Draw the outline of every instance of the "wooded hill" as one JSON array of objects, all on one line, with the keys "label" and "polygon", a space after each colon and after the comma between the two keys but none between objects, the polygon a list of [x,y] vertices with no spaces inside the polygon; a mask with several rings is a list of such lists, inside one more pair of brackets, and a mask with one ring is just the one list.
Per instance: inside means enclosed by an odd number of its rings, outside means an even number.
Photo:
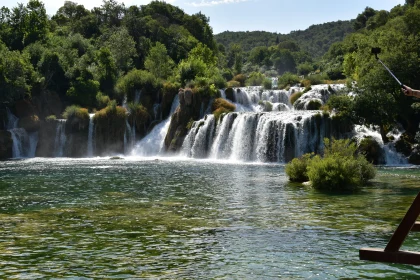
[{"label": "wooded hill", "polygon": [[262,31],[233,32],[227,31],[217,34],[214,36],[217,42],[223,45],[226,49],[232,44],[237,44],[241,46],[243,51],[248,52],[257,47],[263,46],[268,47],[277,45],[281,42],[288,41],[293,41],[300,46],[301,50],[308,52],[314,58],[319,58],[325,54],[333,43],[341,41],[349,34],[353,32],[354,20],[350,21],[342,21],[330,22],[311,26],[305,30],[292,31],[290,34],[281,34]]}]

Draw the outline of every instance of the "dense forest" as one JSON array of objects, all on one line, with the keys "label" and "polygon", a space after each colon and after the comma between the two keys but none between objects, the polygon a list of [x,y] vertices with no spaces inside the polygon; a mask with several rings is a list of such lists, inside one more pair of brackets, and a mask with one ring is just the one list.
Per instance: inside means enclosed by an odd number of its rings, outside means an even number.
[{"label": "dense forest", "polygon": [[[136,125],[141,137],[157,122],[169,114],[172,98],[182,89],[197,100],[208,100],[220,97],[219,88],[258,85],[271,88],[271,77],[278,77],[280,89],[299,83],[306,88],[319,83],[346,83],[353,96],[337,93],[323,109],[335,112],[337,116],[356,124],[372,124],[380,126],[385,142],[387,132],[391,131],[397,122],[406,129],[405,142],[400,146],[408,150],[412,147],[408,143],[420,142],[420,134],[416,136],[419,121],[418,112],[420,104],[403,95],[398,85],[371,54],[371,47],[382,47],[381,58],[396,74],[402,82],[415,88],[420,88],[419,46],[420,16],[420,0],[411,0],[388,11],[377,11],[368,7],[352,21],[342,21],[311,26],[306,30],[283,35],[264,32],[225,32],[215,36],[206,16],[200,13],[189,15],[178,8],[162,1],[152,1],[149,5],[127,7],[113,0],[104,0],[101,6],[88,10],[81,5],[68,1],[52,16],[47,15],[44,4],[37,0],[30,0],[26,5],[20,4],[11,9],[2,6],[0,13],[0,129],[6,129],[6,107],[20,118],[19,126],[31,131],[38,130],[40,123],[60,118],[79,120],[78,127],[85,127],[89,112],[95,112],[96,123],[118,128],[125,125],[113,120],[127,118]],[[222,113],[233,109],[219,100],[212,108],[214,112]],[[156,117],[155,104],[160,104],[161,116]],[[199,114],[190,114],[191,120],[196,120]]]},{"label": "dense forest", "polygon": [[215,40],[226,48],[233,44],[239,44],[244,52],[249,52],[254,48],[263,46],[266,47],[275,46],[284,41],[294,41],[302,50],[307,52],[314,58],[318,58],[324,55],[332,44],[343,40],[346,36],[354,31],[353,26],[353,21],[337,21],[314,25],[305,30],[301,30],[293,31],[289,34],[281,34],[262,31],[258,31],[236,32],[226,31],[215,35]]}]

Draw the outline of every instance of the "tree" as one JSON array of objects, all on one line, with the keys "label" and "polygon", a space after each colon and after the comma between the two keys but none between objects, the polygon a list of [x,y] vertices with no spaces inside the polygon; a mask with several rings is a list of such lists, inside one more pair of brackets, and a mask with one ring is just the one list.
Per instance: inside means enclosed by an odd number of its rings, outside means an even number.
[{"label": "tree", "polygon": [[155,46],[151,48],[150,52],[145,61],[145,68],[155,76],[155,77],[164,79],[168,77],[171,73],[173,68],[174,68],[175,64],[172,59],[168,56],[167,51],[165,45],[161,44],[162,43],[157,42]]},{"label": "tree", "polygon": [[115,63],[118,69],[123,72],[127,72],[128,70],[132,69],[133,65],[133,57],[137,56],[134,39],[129,35],[128,30],[124,27],[119,28],[112,32],[108,39],[106,40],[105,45],[110,50],[115,61]]}]

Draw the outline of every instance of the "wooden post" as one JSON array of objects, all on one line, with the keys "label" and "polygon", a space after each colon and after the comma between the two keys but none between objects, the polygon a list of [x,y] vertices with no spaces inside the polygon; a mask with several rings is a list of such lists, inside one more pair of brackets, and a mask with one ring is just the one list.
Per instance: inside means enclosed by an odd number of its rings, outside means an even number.
[{"label": "wooden post", "polygon": [[363,248],[359,250],[359,256],[361,260],[366,260],[384,262],[398,263],[405,264],[420,265],[420,253],[407,251],[401,251],[399,250],[410,231],[420,231],[420,223],[417,223],[416,221],[420,214],[420,192],[416,197],[403,219],[391,238],[384,250],[380,249],[372,248]]}]

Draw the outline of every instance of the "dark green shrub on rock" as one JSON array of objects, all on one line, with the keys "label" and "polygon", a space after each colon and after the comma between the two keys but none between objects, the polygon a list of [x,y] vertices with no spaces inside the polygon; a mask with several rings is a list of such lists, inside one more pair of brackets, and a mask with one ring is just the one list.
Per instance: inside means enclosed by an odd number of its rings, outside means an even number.
[{"label": "dark green shrub on rock", "polygon": [[363,185],[375,177],[376,171],[372,164],[368,162],[364,156],[357,153],[357,146],[348,139],[336,140],[332,139],[331,143],[328,138],[324,139],[325,145],[324,156],[317,155],[311,159],[307,154],[300,159],[296,159],[286,166],[286,172],[291,181],[302,181],[308,178],[313,188],[323,190],[340,190],[353,189]]},{"label": "dark green shrub on rock", "polygon": [[215,99],[212,105],[213,114],[214,114],[216,120],[218,120],[220,118],[221,114],[226,113],[233,112],[236,108],[237,107],[233,104],[222,98],[218,98],[216,99]]},{"label": "dark green shrub on rock", "polygon": [[294,158],[290,163],[286,165],[285,169],[286,173],[289,177],[289,180],[293,182],[305,182],[309,181],[309,178],[307,172],[307,168],[311,158],[313,157],[313,154],[306,154],[298,158]]}]

